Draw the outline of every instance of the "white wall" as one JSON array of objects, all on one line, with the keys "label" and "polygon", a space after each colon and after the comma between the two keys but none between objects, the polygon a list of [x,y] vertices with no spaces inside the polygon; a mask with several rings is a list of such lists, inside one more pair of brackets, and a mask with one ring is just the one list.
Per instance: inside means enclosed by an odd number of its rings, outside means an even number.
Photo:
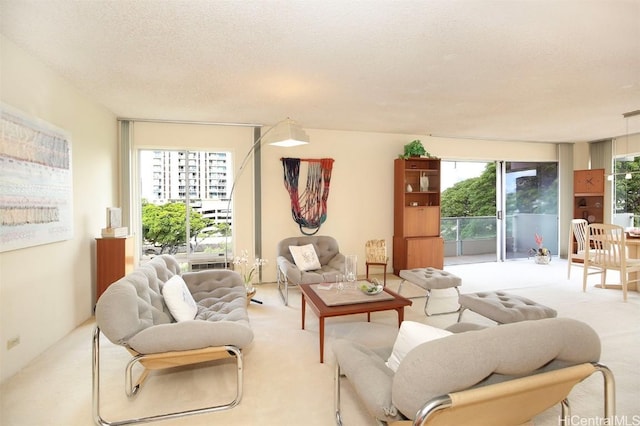
[{"label": "white wall", "polygon": [[[72,240],[0,253],[0,380],[6,379],[91,316],[95,291],[95,240],[104,224],[106,207],[117,204],[117,178],[118,174],[116,117],[103,107],[88,99],[68,82],[0,35],[0,100],[32,117],[43,120],[71,134],[74,214],[74,236]],[[6,349],[6,341],[19,335],[21,343],[10,350]],[[90,350],[89,339],[86,350]]]}]

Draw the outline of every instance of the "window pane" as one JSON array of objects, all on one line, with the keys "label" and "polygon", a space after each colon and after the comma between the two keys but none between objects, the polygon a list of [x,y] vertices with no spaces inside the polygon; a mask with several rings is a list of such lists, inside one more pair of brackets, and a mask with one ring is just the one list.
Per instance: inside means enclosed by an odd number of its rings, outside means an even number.
[{"label": "window pane", "polygon": [[558,255],[558,168],[556,162],[506,162],[506,255],[507,259],[528,257],[530,249],[538,248],[534,235],[539,234],[543,239],[542,245],[554,255]]},{"label": "window pane", "polygon": [[228,195],[230,191],[228,175],[230,170],[230,153],[225,152],[153,150],[140,150],[140,192],[142,217],[143,259],[155,255],[165,253],[174,254],[181,263],[193,270],[224,267],[225,253],[226,247],[229,259],[232,253],[230,229],[231,215]]},{"label": "window pane", "polygon": [[615,190],[614,209],[613,223],[626,227],[640,227],[640,156],[632,156],[619,157],[614,160],[614,173],[613,177]]}]

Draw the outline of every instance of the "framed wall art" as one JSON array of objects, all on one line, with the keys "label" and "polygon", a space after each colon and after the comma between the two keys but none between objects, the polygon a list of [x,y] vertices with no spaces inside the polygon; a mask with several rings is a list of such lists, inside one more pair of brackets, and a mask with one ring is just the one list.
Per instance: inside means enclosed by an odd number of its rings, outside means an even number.
[{"label": "framed wall art", "polygon": [[31,117],[5,104],[0,104],[0,252],[8,251],[70,239],[73,237],[73,219],[71,151],[70,137],[66,132],[38,119]]}]

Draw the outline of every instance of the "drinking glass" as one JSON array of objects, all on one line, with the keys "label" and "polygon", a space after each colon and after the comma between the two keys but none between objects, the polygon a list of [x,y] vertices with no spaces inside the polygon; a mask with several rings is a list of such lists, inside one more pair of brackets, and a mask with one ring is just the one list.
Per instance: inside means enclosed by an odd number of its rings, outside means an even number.
[{"label": "drinking glass", "polygon": [[345,276],[346,280],[350,283],[350,286],[355,286],[355,282],[357,279],[357,255],[347,255],[345,262]]},{"label": "drinking glass", "polygon": [[336,274],[335,279],[336,286],[338,291],[340,291],[344,290],[344,275],[342,274]]}]

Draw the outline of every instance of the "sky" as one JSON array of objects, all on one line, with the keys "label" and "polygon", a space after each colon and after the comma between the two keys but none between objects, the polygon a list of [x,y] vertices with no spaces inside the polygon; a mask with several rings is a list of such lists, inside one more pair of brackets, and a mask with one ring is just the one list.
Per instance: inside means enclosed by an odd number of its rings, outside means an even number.
[{"label": "sky", "polygon": [[480,176],[484,170],[487,164],[486,162],[454,161],[441,161],[441,192],[453,186],[459,182],[471,178]]}]

